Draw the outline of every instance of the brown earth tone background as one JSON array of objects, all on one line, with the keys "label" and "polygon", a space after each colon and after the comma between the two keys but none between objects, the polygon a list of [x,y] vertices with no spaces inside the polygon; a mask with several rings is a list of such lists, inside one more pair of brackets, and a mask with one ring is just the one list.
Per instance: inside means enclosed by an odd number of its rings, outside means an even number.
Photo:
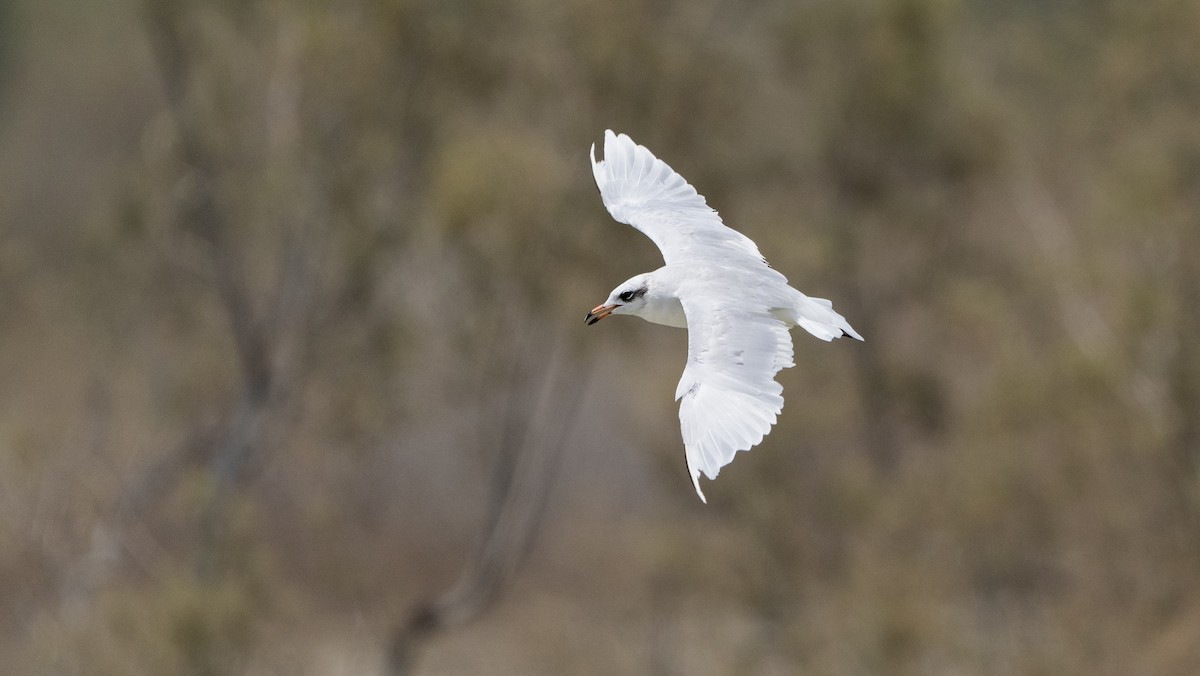
[{"label": "brown earth tone background", "polygon": [[[413,0],[251,1],[21,0],[0,4],[0,659],[5,673],[71,675],[629,674],[1194,675],[1200,663],[1200,3],[1183,1],[822,0],[759,2]],[[698,503],[687,478],[672,395],[687,351],[683,332],[624,318],[585,328],[582,317],[620,281],[661,263],[650,240],[609,220],[592,183],[586,152],[607,126],[630,134],[677,168],[803,292],[831,299],[868,341],[825,344],[796,331],[796,367],[781,374],[788,405],[772,435],[705,486],[709,505]]]}]

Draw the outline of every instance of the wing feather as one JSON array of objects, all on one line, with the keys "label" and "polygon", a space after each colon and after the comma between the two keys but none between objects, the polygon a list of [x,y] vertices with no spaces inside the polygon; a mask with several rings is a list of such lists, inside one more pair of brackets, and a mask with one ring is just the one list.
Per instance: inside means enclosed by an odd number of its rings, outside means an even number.
[{"label": "wing feather", "polygon": [[632,226],[647,235],[659,248],[667,264],[699,260],[710,262],[718,259],[726,264],[757,270],[761,276],[782,280],[782,275],[768,267],[754,242],[740,233],[724,225],[719,215],[707,205],[705,198],[679,174],[643,146],[634,143],[629,136],[607,130],[605,134],[604,160],[596,161],[594,144],[591,150],[593,173],[604,204],[615,220]]},{"label": "wing feather", "polygon": [[787,325],[772,314],[768,304],[743,295],[735,299],[731,293],[701,283],[699,288],[693,287],[681,290],[680,297],[688,322],[689,338],[688,360],[676,392],[688,470],[700,499],[706,500],[698,482],[701,473],[711,480],[719,474],[720,469],[732,461],[737,452],[748,450],[759,443],[775,423],[783,405],[782,386],[773,379],[780,369],[792,366],[793,348]]}]

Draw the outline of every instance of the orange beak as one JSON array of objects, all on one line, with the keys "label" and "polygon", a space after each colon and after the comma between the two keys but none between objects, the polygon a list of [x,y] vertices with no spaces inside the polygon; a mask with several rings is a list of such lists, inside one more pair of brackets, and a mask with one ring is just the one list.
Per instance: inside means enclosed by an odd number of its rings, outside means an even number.
[{"label": "orange beak", "polygon": [[585,319],[587,325],[591,325],[608,316],[619,306],[617,305],[601,305],[592,309],[587,315]]}]

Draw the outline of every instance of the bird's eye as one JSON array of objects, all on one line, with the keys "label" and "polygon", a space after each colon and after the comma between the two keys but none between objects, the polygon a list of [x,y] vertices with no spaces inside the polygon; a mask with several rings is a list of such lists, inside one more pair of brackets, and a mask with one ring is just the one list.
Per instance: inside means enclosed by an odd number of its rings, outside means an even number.
[{"label": "bird's eye", "polygon": [[626,291],[619,294],[618,298],[622,301],[627,303],[632,301],[636,295],[634,291]]}]

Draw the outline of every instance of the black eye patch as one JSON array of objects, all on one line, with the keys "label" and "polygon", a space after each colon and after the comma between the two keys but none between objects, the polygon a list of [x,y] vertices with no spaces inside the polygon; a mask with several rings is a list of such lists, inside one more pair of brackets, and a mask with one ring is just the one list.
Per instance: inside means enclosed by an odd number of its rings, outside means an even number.
[{"label": "black eye patch", "polygon": [[623,292],[617,296],[622,301],[627,303],[642,296],[647,292],[647,288],[643,286],[643,288]]}]

